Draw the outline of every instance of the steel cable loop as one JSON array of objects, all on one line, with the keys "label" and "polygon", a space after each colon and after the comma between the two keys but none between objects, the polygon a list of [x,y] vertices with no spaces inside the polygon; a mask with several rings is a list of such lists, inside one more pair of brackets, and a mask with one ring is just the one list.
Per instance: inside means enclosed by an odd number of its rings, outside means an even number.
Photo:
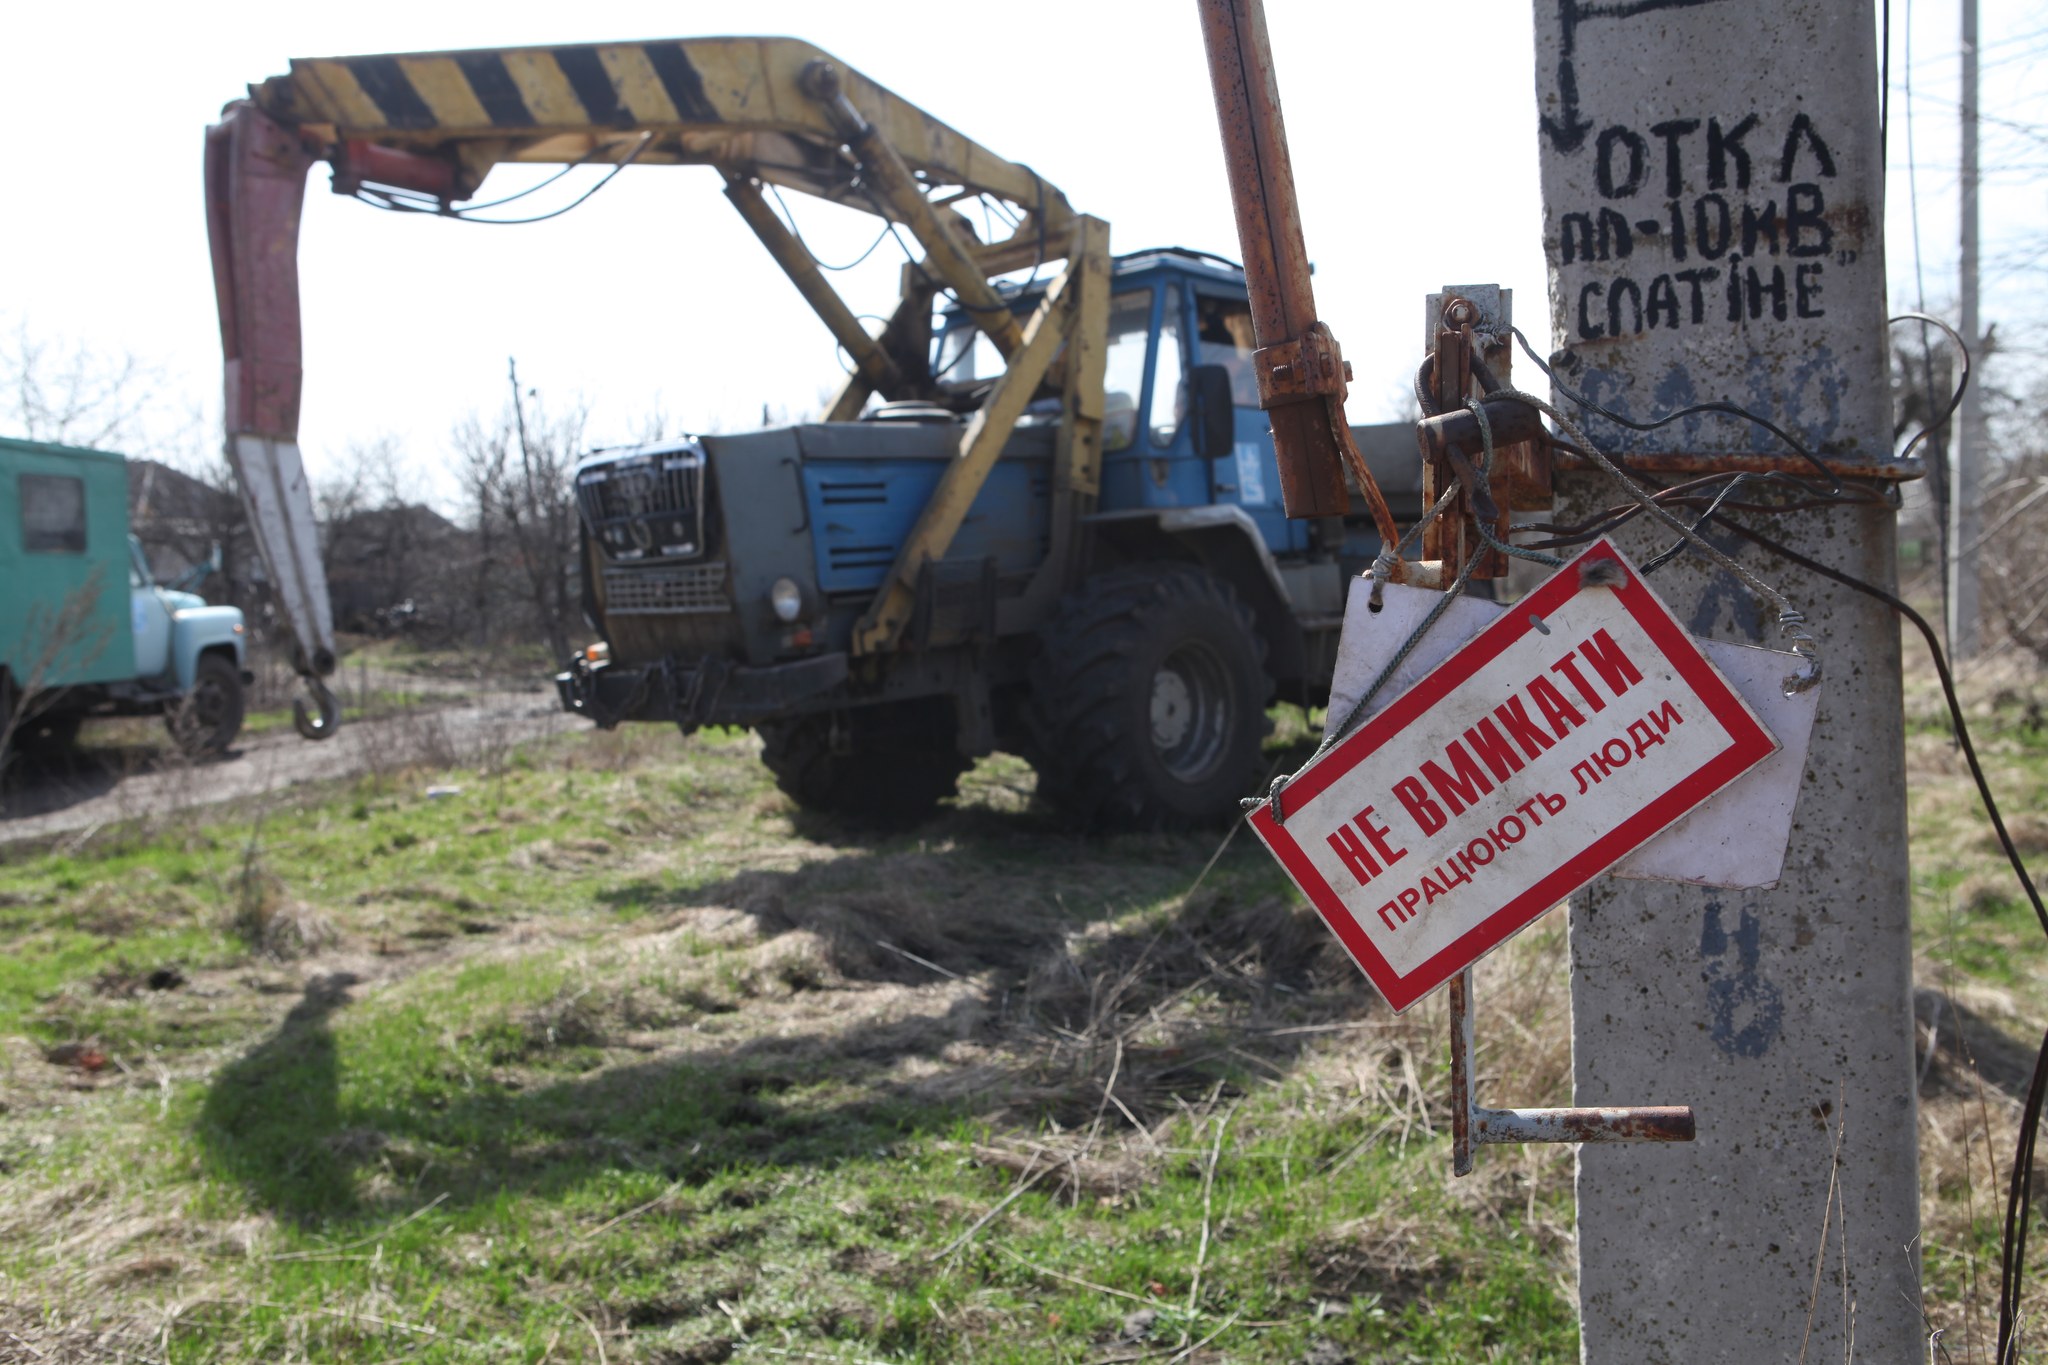
[{"label": "steel cable loop", "polygon": [[1390,545],[1385,541],[1370,570],[1373,583],[1371,606],[1374,611],[1380,610],[1384,584],[1391,580],[1394,568],[1401,562],[1404,552],[1415,539],[1446,510],[1460,490],[1454,482],[1398,541]]},{"label": "steel cable loop", "polygon": [[[1562,568],[1567,560],[1536,550],[1514,545],[1500,539],[1484,518],[1474,517],[1474,523],[1480,537],[1489,547],[1506,555],[1553,568]],[[1490,499],[1491,493],[1491,466],[1495,457],[1495,445],[1490,420],[1480,400],[1467,398],[1465,406],[1474,416],[1482,437],[1482,458],[1477,468]]]},{"label": "steel cable loop", "polygon": [[1804,671],[1786,676],[1781,685],[1788,696],[1808,690],[1819,683],[1822,673],[1817,640],[1805,627],[1806,618],[1783,594],[1682,522],[1649,492],[1643,489],[1590,440],[1569,418],[1544,399],[1520,390],[1505,387],[1492,396],[1522,402],[1553,420],[1586,456],[1622,488],[1638,506],[1664,523],[1714,566],[1734,576],[1758,599],[1775,607],[1781,635],[1806,663]]},{"label": "steel cable loop", "polygon": [[[1747,476],[1731,478],[1692,526],[1688,526],[1619,468],[1567,417],[1542,398],[1502,386],[1488,395],[1522,402],[1551,418],[1603,471],[1626,491],[1634,503],[1629,515],[1646,509],[1680,535],[1678,543],[1651,561],[1654,568],[1688,545],[1745,585],[1756,597],[1776,607],[1780,632],[1807,667],[1788,676],[1781,683],[1788,696],[1807,690],[1819,683],[1822,673],[1817,642],[1805,625],[1806,618],[1783,594],[1701,536],[1698,531]],[[1284,824],[1283,794],[1287,785],[1350,735],[1363,720],[1368,707],[1458,596],[1462,596],[1478,563],[1488,549],[1556,569],[1568,562],[1552,555],[1504,541],[1481,518],[1473,518],[1481,541],[1431,611],[1408,637],[1340,723],[1331,729],[1302,767],[1274,779],[1265,796],[1245,798],[1240,804],[1248,811],[1264,803],[1271,808],[1276,824]],[[1383,587],[1410,541],[1446,511],[1461,491],[1491,495],[1491,467],[1497,454],[1490,420],[1479,400],[1465,401],[1479,427],[1483,446],[1476,466],[1481,488],[1467,491],[1458,478],[1390,550],[1385,544],[1373,563],[1371,606],[1377,610],[1383,598]]]}]

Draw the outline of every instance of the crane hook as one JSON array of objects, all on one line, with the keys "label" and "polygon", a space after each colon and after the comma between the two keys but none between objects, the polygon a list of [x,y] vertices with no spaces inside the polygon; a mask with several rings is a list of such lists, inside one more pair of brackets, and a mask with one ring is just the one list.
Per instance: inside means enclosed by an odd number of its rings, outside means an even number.
[{"label": "crane hook", "polygon": [[319,741],[331,738],[339,727],[342,709],[335,697],[320,679],[310,676],[305,679],[306,689],[318,713],[309,710],[306,699],[294,697],[293,702],[293,724],[298,733],[307,740]]}]

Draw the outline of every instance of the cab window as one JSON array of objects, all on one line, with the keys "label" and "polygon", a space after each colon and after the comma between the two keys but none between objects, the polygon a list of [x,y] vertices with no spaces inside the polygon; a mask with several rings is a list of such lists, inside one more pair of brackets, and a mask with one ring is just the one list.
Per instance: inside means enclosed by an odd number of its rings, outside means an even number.
[{"label": "cab window", "polygon": [[1165,289],[1147,424],[1153,445],[1161,447],[1170,445],[1178,432],[1187,403],[1184,379],[1185,369],[1182,320],[1183,298],[1181,285],[1176,281]]},{"label": "cab window", "polygon": [[[1151,288],[1118,292],[1110,298],[1104,373],[1105,405],[1102,445],[1108,452],[1130,448],[1136,437],[1154,298]],[[1003,374],[1006,365],[996,348],[959,308],[948,309],[938,340],[935,371],[938,378],[949,383],[985,380]],[[1040,296],[1032,295],[1016,301],[1015,309],[1026,316]]]},{"label": "cab window", "polygon": [[1138,399],[1142,389],[1153,298],[1151,289],[1115,293],[1110,302],[1105,370],[1105,411],[1102,438],[1103,449],[1112,451],[1127,449],[1135,438],[1138,415]]},{"label": "cab window", "polygon": [[1253,364],[1255,346],[1251,312],[1247,301],[1197,295],[1196,304],[1196,363],[1200,365],[1222,365],[1230,375],[1233,404],[1240,407],[1258,407],[1259,398]]},{"label": "cab window", "polygon": [[86,549],[86,513],[83,480],[77,477],[23,473],[17,477],[23,548],[28,553],[83,554]]}]

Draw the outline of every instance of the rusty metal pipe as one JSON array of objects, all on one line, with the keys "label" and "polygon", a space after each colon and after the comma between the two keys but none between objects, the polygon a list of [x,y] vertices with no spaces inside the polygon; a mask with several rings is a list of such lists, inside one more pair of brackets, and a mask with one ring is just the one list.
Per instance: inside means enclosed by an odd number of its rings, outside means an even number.
[{"label": "rusty metal pipe", "polygon": [[1688,1106],[1633,1106],[1616,1108],[1571,1107],[1538,1109],[1473,1109],[1469,1118],[1472,1143],[1587,1142],[1685,1142],[1695,1140],[1695,1112]]},{"label": "rusty metal pipe", "polygon": [[1489,1109],[1477,1105],[1474,1071],[1473,972],[1469,967],[1453,978],[1449,985],[1451,1051],[1450,1070],[1454,1175],[1468,1175],[1473,1167],[1473,1147],[1484,1144],[1548,1142],[1581,1143],[1644,1142],[1691,1142],[1696,1135],[1696,1117],[1690,1106],[1571,1107],[1523,1109]]},{"label": "rusty metal pipe", "polygon": [[[1200,0],[1199,8],[1237,224],[1256,339],[1260,350],[1308,338],[1317,321],[1306,249],[1261,0]],[[1305,392],[1299,399],[1269,406],[1285,512],[1291,518],[1342,516],[1348,509],[1343,460],[1327,403]]]}]

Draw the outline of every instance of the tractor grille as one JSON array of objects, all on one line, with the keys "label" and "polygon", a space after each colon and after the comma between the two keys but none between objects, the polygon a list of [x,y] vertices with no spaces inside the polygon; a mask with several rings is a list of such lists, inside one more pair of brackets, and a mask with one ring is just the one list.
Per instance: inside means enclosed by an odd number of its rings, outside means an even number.
[{"label": "tractor grille", "polygon": [[627,456],[581,469],[575,479],[577,501],[590,535],[611,562],[630,563],[691,558],[704,552],[704,455],[695,448]]},{"label": "tractor grille", "polygon": [[723,562],[684,567],[631,569],[608,569],[604,570],[605,609],[607,616],[721,613],[731,610],[725,592],[726,566]]}]

